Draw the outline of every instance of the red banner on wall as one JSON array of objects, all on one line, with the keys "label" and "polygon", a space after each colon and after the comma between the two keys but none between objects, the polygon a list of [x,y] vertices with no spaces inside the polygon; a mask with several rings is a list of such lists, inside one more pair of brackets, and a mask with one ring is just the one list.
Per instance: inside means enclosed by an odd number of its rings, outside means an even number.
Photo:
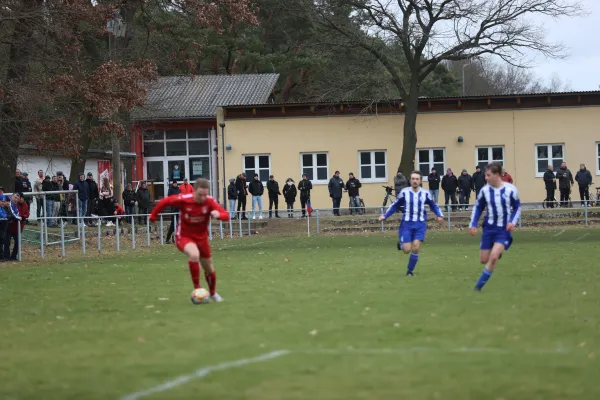
[{"label": "red banner on wall", "polygon": [[98,164],[99,184],[103,183],[104,178],[108,178],[109,181],[111,185],[113,184],[112,171],[112,165],[111,161],[107,160],[98,160]]}]

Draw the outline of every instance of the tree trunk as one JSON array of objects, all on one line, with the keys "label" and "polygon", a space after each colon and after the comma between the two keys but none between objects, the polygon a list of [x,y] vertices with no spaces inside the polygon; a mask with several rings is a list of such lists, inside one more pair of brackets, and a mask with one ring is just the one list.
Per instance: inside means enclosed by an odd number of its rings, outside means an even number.
[{"label": "tree trunk", "polygon": [[0,186],[4,188],[5,192],[12,193],[15,188],[15,171],[17,167],[17,161],[18,151],[20,143],[20,133],[14,132],[8,132],[4,129],[1,130],[3,141],[2,145],[4,148],[0,153]]},{"label": "tree trunk", "polygon": [[[70,182],[75,182],[79,179],[77,175],[81,172],[85,173],[85,166],[88,156],[88,152],[92,142],[92,138],[91,138],[86,130],[81,133],[78,143],[80,150],[79,155],[71,158],[71,167],[70,174],[69,178]],[[92,117],[88,117],[88,119],[92,119]],[[88,126],[87,122],[85,125]],[[97,179],[99,178],[95,177]]]},{"label": "tree trunk", "polygon": [[402,170],[403,174],[408,176],[415,168],[415,160],[417,140],[416,125],[418,110],[418,94],[409,94],[404,103],[405,111],[405,115],[403,131],[403,141],[402,154],[399,169]]}]

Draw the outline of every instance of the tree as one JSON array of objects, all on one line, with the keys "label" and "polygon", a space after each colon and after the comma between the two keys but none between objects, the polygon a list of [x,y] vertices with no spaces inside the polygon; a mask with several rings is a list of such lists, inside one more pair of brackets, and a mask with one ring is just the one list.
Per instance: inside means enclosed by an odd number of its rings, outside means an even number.
[{"label": "tree", "polygon": [[[563,57],[563,47],[546,41],[541,27],[528,21],[527,17],[543,15],[555,18],[578,15],[582,8],[576,3],[569,0],[398,0],[394,1],[370,0],[316,0],[317,6],[314,17],[317,22],[330,30],[346,36],[348,40],[373,54],[389,73],[391,80],[401,95],[405,114],[403,132],[403,146],[400,168],[404,170],[413,170],[417,140],[416,124],[418,111],[418,99],[422,92],[424,81],[444,62],[470,59],[486,55],[494,55],[513,65],[523,66],[526,62],[522,56],[524,50],[532,50],[549,57]],[[408,70],[403,72],[401,59],[389,53],[386,45],[392,42],[400,44]],[[351,20],[341,17],[350,11]],[[356,23],[362,28],[357,32],[354,28]]]}]

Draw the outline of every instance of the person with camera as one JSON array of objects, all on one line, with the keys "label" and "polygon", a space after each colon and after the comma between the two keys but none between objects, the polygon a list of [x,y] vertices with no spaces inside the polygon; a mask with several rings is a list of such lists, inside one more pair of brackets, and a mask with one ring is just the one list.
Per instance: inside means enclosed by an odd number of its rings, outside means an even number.
[{"label": "person with camera", "polygon": [[350,198],[350,202],[352,207],[351,210],[351,214],[361,214],[361,208],[359,190],[362,186],[361,182],[356,178],[352,172],[349,174],[349,178],[345,185],[347,189]]},{"label": "person with camera", "polygon": [[560,198],[561,206],[566,208],[569,204],[571,187],[574,183],[573,176],[571,172],[567,167],[567,163],[563,162],[560,169],[557,171],[556,178],[559,182]]},{"label": "person with camera", "polygon": [[428,176],[429,190],[433,200],[437,205],[438,201],[439,193],[439,188],[441,179],[438,173],[435,168],[432,168],[431,172]]}]

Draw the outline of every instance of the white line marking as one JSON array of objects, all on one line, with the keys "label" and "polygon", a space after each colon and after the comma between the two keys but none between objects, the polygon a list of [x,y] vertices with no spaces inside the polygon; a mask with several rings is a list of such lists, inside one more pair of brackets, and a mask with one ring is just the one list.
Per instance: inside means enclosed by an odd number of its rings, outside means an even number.
[{"label": "white line marking", "polygon": [[569,242],[572,243],[578,241],[590,235],[591,234],[587,233],[583,235]]},{"label": "white line marking", "polygon": [[567,230],[563,230],[558,233],[552,236],[558,237],[556,236],[559,236],[565,232]]},{"label": "white line marking", "polygon": [[309,354],[320,354],[343,355],[361,354],[366,355],[404,355],[414,353],[434,352],[459,353],[479,353],[512,354],[566,354],[570,351],[564,348],[548,349],[538,349],[526,350],[518,349],[512,350],[508,349],[494,348],[464,347],[446,350],[438,348],[418,347],[410,347],[408,348],[382,348],[378,349],[360,348],[334,349],[326,349],[328,348],[319,349],[297,350],[296,353]]},{"label": "white line marking", "polygon": [[270,360],[284,356],[291,352],[287,350],[278,350],[255,357],[251,358],[237,360],[206,367],[199,369],[188,375],[183,375],[152,388],[127,395],[121,398],[121,400],[137,400],[157,393],[161,393],[187,383],[195,379],[202,378],[216,371],[220,371],[253,363],[256,363]]}]

